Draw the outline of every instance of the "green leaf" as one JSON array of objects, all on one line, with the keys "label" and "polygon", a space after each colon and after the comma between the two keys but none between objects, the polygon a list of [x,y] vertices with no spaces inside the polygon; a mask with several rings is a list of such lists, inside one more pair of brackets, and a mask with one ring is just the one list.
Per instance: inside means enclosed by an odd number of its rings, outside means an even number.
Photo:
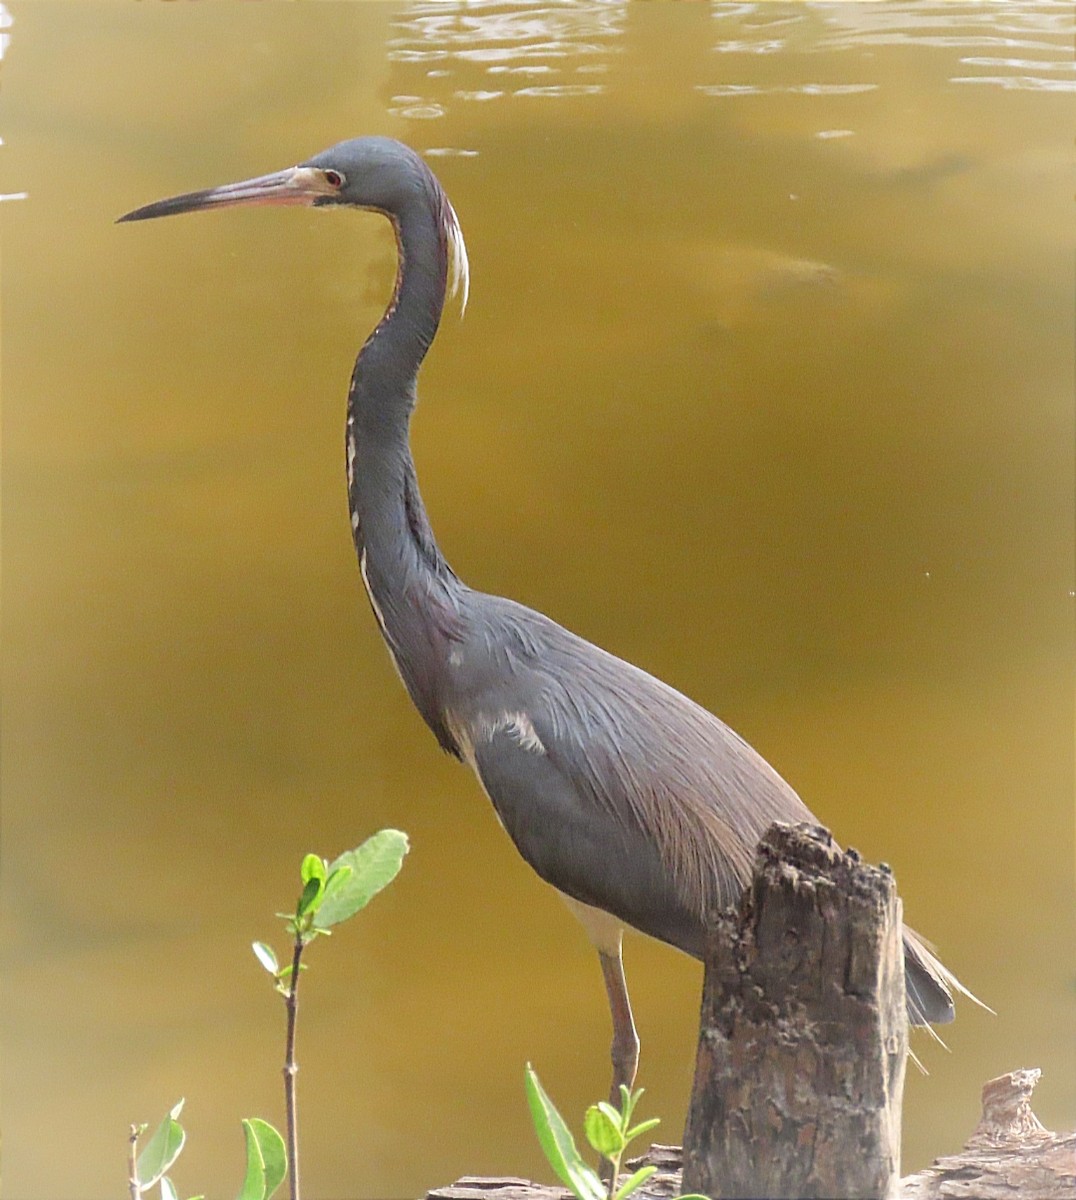
[{"label": "green leaf", "polygon": [[160,1183],[161,1200],[179,1200],[177,1192],[171,1180],[168,1176],[162,1176]]},{"label": "green leaf", "polygon": [[140,1189],[146,1190],[158,1181],[175,1161],[182,1150],[186,1135],[176,1119],[182,1111],[184,1102],[181,1098],[154,1132],[149,1141],[137,1159],[136,1172]]},{"label": "green leaf", "polygon": [[642,1122],[627,1131],[625,1137],[627,1141],[633,1140],[637,1137],[650,1131],[661,1123],[661,1119],[655,1117]]},{"label": "green leaf", "polygon": [[272,975],[276,976],[279,970],[278,960],[272,947],[263,942],[252,942],[252,949],[256,957],[265,970]]},{"label": "green leaf", "polygon": [[606,1101],[599,1101],[596,1107],[602,1111],[607,1117],[618,1129],[622,1130],[624,1126],[622,1115],[618,1110]]},{"label": "green leaf", "polygon": [[311,879],[317,879],[324,883],[327,878],[326,864],[319,855],[310,853],[305,856],[301,865],[301,879],[304,886],[309,883]]},{"label": "green leaf", "polygon": [[331,893],[344,884],[348,878],[352,875],[352,868],[345,863],[333,868],[328,875],[326,882],[326,894]]},{"label": "green leaf", "polygon": [[236,1200],[268,1200],[284,1179],[287,1172],[287,1161],[285,1145],[281,1136],[272,1125],[258,1118],[242,1120],[246,1143],[247,1165],[245,1181]]},{"label": "green leaf", "polygon": [[657,1171],[657,1167],[653,1165],[648,1165],[638,1169],[618,1188],[614,1195],[614,1200],[623,1200],[640,1186]]},{"label": "green leaf", "polygon": [[[294,969],[293,963],[288,963],[279,970],[277,978],[279,982],[284,983],[292,976]],[[300,962],[299,967],[300,973],[309,970],[308,964]]]},{"label": "green leaf", "polygon": [[525,1087],[532,1118],[541,1148],[554,1171],[564,1184],[569,1187],[579,1200],[605,1200],[606,1193],[598,1175],[581,1157],[571,1134],[553,1103],[543,1089],[533,1068],[527,1063],[525,1074]]},{"label": "green leaf", "polygon": [[259,1118],[252,1118],[249,1122],[260,1147],[265,1167],[266,1187],[265,1196],[268,1200],[287,1176],[287,1155],[283,1137],[271,1124]]},{"label": "green leaf", "polygon": [[586,1111],[584,1119],[584,1128],[587,1139],[591,1147],[606,1158],[612,1158],[624,1149],[625,1139],[620,1126],[620,1114],[608,1104],[590,1106]]},{"label": "green leaf", "polygon": [[330,876],[342,867],[348,867],[351,871],[327,893],[317,911],[314,924],[321,929],[338,924],[354,915],[395,878],[409,849],[408,837],[398,830],[386,829],[375,834],[360,846],[339,856],[329,867]]},{"label": "green leaf", "polygon": [[297,907],[296,918],[300,918],[317,910],[318,905],[324,891],[324,880],[313,876],[306,882]]}]

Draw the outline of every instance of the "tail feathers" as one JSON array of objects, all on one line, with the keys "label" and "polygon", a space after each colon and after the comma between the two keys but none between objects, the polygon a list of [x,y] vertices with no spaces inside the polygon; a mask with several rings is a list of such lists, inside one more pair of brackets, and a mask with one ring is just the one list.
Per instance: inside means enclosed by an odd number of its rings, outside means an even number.
[{"label": "tail feathers", "polygon": [[954,993],[959,993],[988,1011],[993,1012],[956,978],[940,961],[932,951],[932,947],[906,925],[903,931],[908,1020],[911,1025],[926,1026],[949,1023],[955,1018]]}]

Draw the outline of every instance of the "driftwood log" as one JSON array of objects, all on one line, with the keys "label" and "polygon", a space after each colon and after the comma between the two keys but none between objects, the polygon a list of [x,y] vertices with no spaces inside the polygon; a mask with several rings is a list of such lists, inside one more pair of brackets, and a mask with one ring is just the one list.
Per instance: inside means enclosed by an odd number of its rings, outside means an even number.
[{"label": "driftwood log", "polygon": [[1042,1072],[1036,1068],[1015,1071],[989,1081],[982,1089],[982,1117],[960,1153],[938,1159],[928,1168],[902,1181],[901,1200],[1076,1200],[1076,1131],[1060,1134],[1046,1130],[1031,1109],[1031,1094]]}]

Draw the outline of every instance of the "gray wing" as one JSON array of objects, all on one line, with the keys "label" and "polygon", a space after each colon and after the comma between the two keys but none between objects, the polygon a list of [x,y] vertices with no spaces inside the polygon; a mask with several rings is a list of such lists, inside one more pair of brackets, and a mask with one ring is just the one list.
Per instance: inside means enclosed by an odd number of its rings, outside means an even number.
[{"label": "gray wing", "polygon": [[[708,914],[737,900],[747,881],[757,841],[771,822],[816,820],[789,785],[744,741],[716,717],[654,677],[580,639],[538,614],[507,601],[483,596],[483,646],[472,662],[469,695],[481,697],[464,722],[476,771],[518,850],[542,878],[570,897],[615,915],[625,923],[701,958]],[[952,991],[968,992],[912,930],[904,928],[908,1015],[914,1025],[952,1020]]]},{"label": "gray wing", "polygon": [[466,721],[476,772],[520,853],[544,880],[573,898],[610,912],[630,925],[698,957],[702,954],[705,918],[715,908],[734,902],[745,885],[757,840],[773,820],[813,820],[794,792],[752,748],[716,717],[657,679],[579,638],[538,614],[504,600],[485,596],[484,627],[498,660]]},{"label": "gray wing", "polygon": [[629,823],[609,819],[586,798],[585,790],[567,773],[555,754],[523,744],[514,728],[497,729],[474,749],[475,769],[504,826],[523,857],[541,878],[571,898],[614,914],[625,923],[699,957],[703,950],[698,916],[678,893],[655,844]]}]

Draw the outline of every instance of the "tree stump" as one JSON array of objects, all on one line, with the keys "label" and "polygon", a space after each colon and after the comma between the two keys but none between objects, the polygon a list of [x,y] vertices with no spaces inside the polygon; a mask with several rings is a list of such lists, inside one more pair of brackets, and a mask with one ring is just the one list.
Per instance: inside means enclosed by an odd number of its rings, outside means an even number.
[{"label": "tree stump", "polygon": [[714,1198],[884,1198],[896,1195],[899,1178],[901,1105],[907,1044],[901,908],[890,869],[865,865],[854,851],[842,852],[825,829],[812,825],[773,825],[760,843],[751,882],[737,910],[716,917],[708,945],[696,1073],[684,1142],[684,1189]]}]

